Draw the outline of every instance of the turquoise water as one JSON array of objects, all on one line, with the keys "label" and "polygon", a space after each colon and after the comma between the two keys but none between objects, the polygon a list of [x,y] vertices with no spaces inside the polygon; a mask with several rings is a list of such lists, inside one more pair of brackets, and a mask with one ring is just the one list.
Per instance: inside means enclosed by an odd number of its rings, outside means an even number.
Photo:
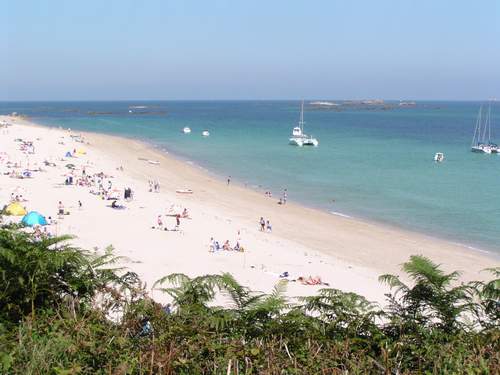
[{"label": "turquoise water", "polygon": [[[299,103],[262,101],[196,102],[169,101],[165,102],[100,102],[0,103],[0,113],[17,112],[30,115],[41,124],[140,138],[181,157],[192,161],[221,176],[231,175],[235,179],[254,187],[272,190],[275,196],[287,187],[289,199],[324,210],[386,223],[426,233],[500,253],[500,210],[498,197],[500,188],[500,156],[475,154],[468,151],[480,102],[418,102],[416,107],[387,110],[373,110],[354,108],[338,111],[305,109],[306,131],[320,140],[319,148],[297,148],[288,145],[288,137],[299,116]],[[493,134],[497,129],[500,142],[500,107],[498,103],[492,107]],[[437,165],[433,160],[434,152],[445,153],[445,161]],[[193,133],[187,136],[180,131],[185,126],[191,127]],[[212,134],[207,139],[201,136],[202,129],[208,129]],[[148,106],[129,113],[129,106]]]}]

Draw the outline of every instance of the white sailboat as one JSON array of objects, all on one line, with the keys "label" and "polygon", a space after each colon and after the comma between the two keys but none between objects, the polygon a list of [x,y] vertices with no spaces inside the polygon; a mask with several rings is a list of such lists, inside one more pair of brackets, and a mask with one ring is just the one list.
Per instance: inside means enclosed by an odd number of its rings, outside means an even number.
[{"label": "white sailboat", "polygon": [[300,118],[298,126],[294,127],[292,131],[292,136],[289,140],[289,144],[301,147],[304,146],[315,146],[315,147],[319,145],[319,141],[315,138],[311,136],[309,136],[304,133],[304,123],[303,117],[304,101],[302,101],[301,106]]},{"label": "white sailboat", "polygon": [[486,115],[483,122],[483,106],[480,107],[476,123],[471,146],[471,152],[490,154],[495,153],[500,153],[500,147],[496,144],[491,141],[491,101],[490,103]]}]

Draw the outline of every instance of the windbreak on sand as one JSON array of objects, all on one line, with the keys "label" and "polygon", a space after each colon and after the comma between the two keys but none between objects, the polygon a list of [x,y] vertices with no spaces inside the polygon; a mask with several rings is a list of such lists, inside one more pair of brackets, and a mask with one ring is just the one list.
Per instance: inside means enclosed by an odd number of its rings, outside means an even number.
[{"label": "windbreak on sand", "polygon": [[6,211],[5,209],[6,214],[15,216],[19,216],[26,215],[27,212],[26,211],[22,205],[18,202],[13,202],[7,206]]},{"label": "windbreak on sand", "polygon": [[47,222],[44,216],[39,213],[35,211],[31,211],[22,218],[22,223],[28,226],[43,225],[47,225]]}]

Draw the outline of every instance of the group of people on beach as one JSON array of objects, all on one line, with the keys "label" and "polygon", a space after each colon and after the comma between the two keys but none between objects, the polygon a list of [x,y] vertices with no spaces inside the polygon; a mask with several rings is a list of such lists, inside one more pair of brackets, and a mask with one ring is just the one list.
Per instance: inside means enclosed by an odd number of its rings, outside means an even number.
[{"label": "group of people on beach", "polygon": [[159,193],[160,191],[160,182],[157,180],[150,180],[152,179],[148,180],[148,191],[151,192]]},{"label": "group of people on beach", "polygon": [[241,246],[239,241],[236,241],[236,243],[234,247],[231,246],[229,240],[227,240],[221,245],[216,239],[215,241],[213,237],[210,238],[209,246],[209,250],[210,252],[214,252],[222,250],[227,251],[236,251],[243,252],[244,248]]},{"label": "group of people on beach", "polygon": [[259,221],[260,227],[260,231],[265,232],[272,232],[272,226],[269,220],[265,220],[262,216]]},{"label": "group of people on beach", "polygon": [[[165,218],[168,216],[175,217],[176,223],[174,229],[170,229],[170,230],[175,231],[180,231],[181,219],[190,219],[189,212],[185,207],[182,212],[183,213],[169,214],[171,215],[167,214],[166,213]],[[163,216],[162,214],[158,214],[157,219],[157,223],[156,227],[154,226],[153,225],[153,229],[157,229],[162,230],[169,231],[163,220]]]},{"label": "group of people on beach", "polygon": [[180,222],[181,215],[179,214],[174,215],[176,222],[175,227],[172,229],[168,229],[168,228],[164,222],[163,219],[163,217],[160,213],[157,217],[157,224],[156,228],[153,225],[153,229],[156,229],[167,231],[178,231],[181,229],[180,228],[181,220]]},{"label": "group of people on beach", "polygon": [[[283,191],[281,196],[278,202],[278,204],[283,205],[285,205],[287,201],[288,196],[288,192],[286,188]],[[273,196],[271,191],[269,190],[267,191],[265,191],[265,196],[271,198]]]}]

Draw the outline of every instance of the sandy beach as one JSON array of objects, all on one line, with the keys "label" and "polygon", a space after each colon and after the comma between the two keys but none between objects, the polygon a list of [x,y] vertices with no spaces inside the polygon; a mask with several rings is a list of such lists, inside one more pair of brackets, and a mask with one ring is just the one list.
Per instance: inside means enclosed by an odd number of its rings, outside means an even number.
[{"label": "sandy beach", "polygon": [[[482,269],[499,265],[498,258],[443,240],[383,225],[337,216],[289,202],[285,205],[276,204],[279,197],[270,198],[261,193],[210,175],[201,169],[163,153],[142,142],[107,135],[79,132],[39,126],[19,117],[0,116],[0,120],[13,124],[0,130],[0,204],[5,205],[16,195],[21,195],[27,211],[35,210],[57,222],[47,227],[51,234],[72,234],[76,236],[74,243],[85,249],[101,251],[111,245],[117,255],[128,257],[124,265],[138,273],[150,289],[155,280],[170,273],[181,272],[193,276],[211,273],[230,272],[243,284],[255,290],[269,292],[280,279],[279,275],[287,271],[290,279],[318,276],[331,287],[362,294],[370,300],[383,303],[387,288],[378,282],[377,277],[384,273],[400,273],[400,264],[413,254],[422,254],[443,265],[446,270],[461,270],[463,281],[483,279],[488,276]],[[101,172],[110,177],[102,177],[102,184],[116,195],[123,197],[123,189],[129,187],[133,192],[133,201],[119,200],[124,209],[112,209],[111,202],[91,193],[92,187],[64,183],[71,174],[75,181],[81,178],[84,170],[87,177]],[[322,286],[288,282],[288,295],[312,295]],[[222,245],[227,239],[233,247],[238,241],[245,251],[210,251],[210,240],[213,236]],[[175,231],[176,219],[173,215],[185,208],[189,211],[189,218],[181,218],[179,228]],[[272,224],[272,232],[260,230],[259,220],[262,216]],[[30,178],[14,178],[9,175],[13,171],[20,173],[25,170],[32,170]],[[34,150],[21,150],[19,139],[33,142]],[[59,218],[57,213],[59,200],[70,213]],[[148,180],[159,181],[159,192],[149,191]],[[169,230],[152,229],[158,226],[158,215]],[[167,297],[153,291],[152,296],[162,302]],[[178,193],[179,189],[192,190],[192,194]],[[75,170],[67,169],[66,164],[74,164]],[[20,220],[20,217],[10,217],[6,220]]]}]

